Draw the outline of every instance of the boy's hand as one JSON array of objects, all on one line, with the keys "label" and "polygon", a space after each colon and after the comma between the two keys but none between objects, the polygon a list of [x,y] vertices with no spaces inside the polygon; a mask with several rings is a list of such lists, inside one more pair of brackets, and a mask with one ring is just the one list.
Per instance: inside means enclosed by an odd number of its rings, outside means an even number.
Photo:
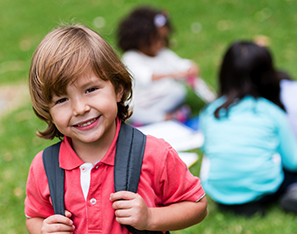
[{"label": "boy's hand", "polygon": [[147,206],[141,196],[135,193],[127,191],[122,191],[111,194],[110,199],[113,203],[112,207],[115,211],[116,221],[123,225],[129,225],[139,230],[144,230],[148,229],[151,215],[150,209]]},{"label": "boy's hand", "polygon": [[75,228],[73,224],[73,221],[70,219],[72,215],[69,211],[65,211],[65,216],[59,215],[53,215],[49,217],[44,220],[42,225],[41,232],[42,234],[51,233],[56,233],[54,234],[63,233],[63,234],[70,233],[68,234],[73,233],[73,232]]}]

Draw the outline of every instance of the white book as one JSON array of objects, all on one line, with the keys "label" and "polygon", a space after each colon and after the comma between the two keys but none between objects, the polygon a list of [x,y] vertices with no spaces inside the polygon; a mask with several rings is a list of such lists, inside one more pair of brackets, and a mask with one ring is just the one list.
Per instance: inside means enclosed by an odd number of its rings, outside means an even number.
[{"label": "white book", "polygon": [[159,122],[143,126],[137,128],[142,132],[147,135],[151,135],[158,138],[161,138],[168,142],[178,153],[181,158],[187,165],[189,167],[195,163],[198,159],[198,155],[196,153],[182,152],[185,151],[195,149],[200,147],[203,145],[204,139],[203,135],[201,131],[196,131],[177,121],[173,120],[169,120],[167,121]]}]

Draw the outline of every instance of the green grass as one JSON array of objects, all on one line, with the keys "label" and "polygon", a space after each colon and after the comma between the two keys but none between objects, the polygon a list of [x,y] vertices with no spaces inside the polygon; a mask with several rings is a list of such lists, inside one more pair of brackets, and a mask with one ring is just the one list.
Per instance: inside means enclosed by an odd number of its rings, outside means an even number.
[{"label": "green grass", "polygon": [[[115,33],[117,22],[135,6],[141,3],[146,3],[167,9],[170,13],[171,19],[175,28],[175,32],[172,38],[173,50],[182,56],[193,60],[199,64],[203,76],[213,87],[217,87],[217,70],[226,47],[235,40],[240,39],[250,40],[259,35],[264,35],[270,38],[270,46],[277,68],[287,70],[296,80],[297,74],[297,68],[295,64],[297,60],[297,44],[295,40],[297,36],[297,31],[295,26],[297,22],[297,2],[292,0],[244,0],[189,0],[185,1],[175,0],[152,0],[148,1],[132,0],[54,0],[50,1],[34,0],[0,0],[0,33],[0,85],[12,84],[27,80],[31,57],[40,40],[54,27],[60,22],[69,22],[73,20],[84,24],[98,31],[116,50],[120,54],[115,42]],[[27,104],[10,114],[0,119],[0,211],[0,233],[15,234],[26,233],[24,212],[24,204],[26,180],[31,161],[37,152],[53,142],[38,139],[35,135],[36,129],[46,127],[34,115],[28,100]],[[296,233],[297,227],[296,216],[282,212],[277,205],[270,206],[266,218],[255,217],[250,220],[219,212],[209,197],[208,217],[200,224],[182,231],[172,233],[241,233],[245,234],[256,233]],[[97,17],[102,17],[105,22],[104,27],[98,28],[93,23]],[[200,167],[199,163],[191,168],[192,173],[198,176]]]}]

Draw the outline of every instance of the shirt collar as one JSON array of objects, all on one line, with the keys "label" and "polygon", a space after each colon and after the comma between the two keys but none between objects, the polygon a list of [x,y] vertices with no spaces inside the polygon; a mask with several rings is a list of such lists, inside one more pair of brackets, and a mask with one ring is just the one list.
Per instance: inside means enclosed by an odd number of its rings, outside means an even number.
[{"label": "shirt collar", "polygon": [[[60,167],[66,170],[72,170],[76,168],[85,163],[85,162],[80,159],[73,149],[71,145],[71,138],[65,136],[60,147],[59,160]],[[114,161],[116,145],[119,132],[121,126],[121,122],[117,117],[116,120],[116,131],[114,139],[113,139],[112,143],[104,157],[101,159],[99,163],[103,163],[109,165],[114,165]]]}]

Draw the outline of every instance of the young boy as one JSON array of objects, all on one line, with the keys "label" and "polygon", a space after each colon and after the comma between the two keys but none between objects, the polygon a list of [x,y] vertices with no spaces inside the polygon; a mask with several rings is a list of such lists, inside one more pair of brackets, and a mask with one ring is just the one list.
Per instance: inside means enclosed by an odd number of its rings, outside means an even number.
[{"label": "young boy", "polygon": [[30,168],[27,184],[27,196],[25,202],[26,225],[29,233],[130,233],[123,225],[129,225],[141,230],[152,230],[161,231],[182,229],[202,221],[206,215],[207,202],[199,179],[193,176],[169,144],[162,140],[147,136],[141,174],[137,193],[122,191],[115,193],[114,188],[114,161],[117,139],[121,125],[131,114],[128,103],[132,96],[131,83],[131,77],[115,53],[102,37],[87,27],[75,25],[58,28],[49,33],[41,42],[33,56],[29,79],[30,93],[34,111],[38,117],[47,123],[46,131],[39,131],[38,136],[46,139],[63,138],[60,149],[59,160],[60,167],[65,168],[65,216],[54,214],[46,175],[43,167],[42,152],[38,153],[34,159]]}]

